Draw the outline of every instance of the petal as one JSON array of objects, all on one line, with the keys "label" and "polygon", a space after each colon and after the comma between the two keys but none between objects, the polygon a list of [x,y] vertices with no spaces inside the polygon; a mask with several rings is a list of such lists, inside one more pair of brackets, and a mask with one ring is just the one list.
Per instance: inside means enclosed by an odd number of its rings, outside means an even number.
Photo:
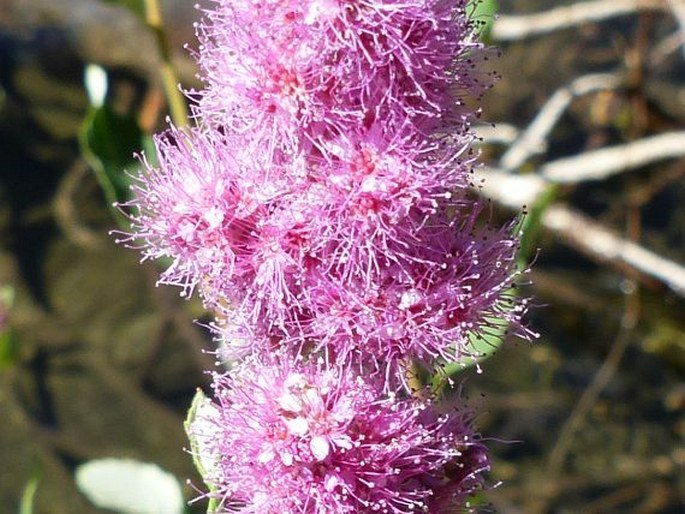
[{"label": "petal", "polygon": [[286,393],[279,397],[278,402],[279,406],[284,410],[290,412],[299,413],[302,409],[302,404],[300,400],[295,396],[289,393]]},{"label": "petal", "polygon": [[293,463],[293,456],[291,453],[285,452],[281,452],[280,454],[280,458],[282,462],[285,466],[291,466]]},{"label": "petal", "polygon": [[318,461],[324,461],[329,454],[330,450],[330,445],[326,437],[320,436],[316,436],[311,439],[310,444],[310,449],[313,455]]},{"label": "petal", "polygon": [[324,486],[325,490],[329,492],[333,490],[339,483],[340,482],[337,476],[333,474],[328,474],[325,478],[324,482]]},{"label": "petal", "polygon": [[306,419],[302,417],[298,417],[293,419],[286,419],[285,423],[290,433],[297,436],[302,436],[306,435],[309,430],[309,425]]}]

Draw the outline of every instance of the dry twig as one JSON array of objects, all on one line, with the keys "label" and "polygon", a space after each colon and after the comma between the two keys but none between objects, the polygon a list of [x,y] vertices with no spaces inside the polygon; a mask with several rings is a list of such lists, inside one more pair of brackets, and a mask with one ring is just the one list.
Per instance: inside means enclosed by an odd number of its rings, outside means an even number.
[{"label": "dry twig", "polygon": [[575,79],[571,84],[556,91],[539,112],[533,121],[501,158],[499,162],[499,167],[509,170],[513,170],[518,168],[531,157],[546,151],[548,136],[556,125],[563,114],[568,108],[574,99],[598,90],[615,89],[621,85],[621,77],[617,74],[590,74]]},{"label": "dry twig", "polygon": [[[643,274],[657,279],[681,296],[685,297],[685,267],[620,236],[583,215],[563,205],[553,204],[542,215],[542,225],[557,234],[580,251],[597,260],[631,268]],[[528,175],[517,176],[498,169],[481,169],[475,173],[480,182],[479,186],[486,196],[510,208],[519,209],[524,205],[532,205],[547,187],[547,182],[540,176]]]},{"label": "dry twig", "polygon": [[79,246],[90,249],[98,248],[102,246],[102,241],[95,232],[79,222],[75,206],[73,197],[81,182],[88,175],[89,169],[86,161],[82,158],[78,158],[74,162],[59,184],[53,200],[53,210],[56,222],[69,240]]},{"label": "dry twig", "polygon": [[586,23],[596,22],[642,10],[663,10],[668,8],[662,0],[594,0],[596,1],[580,2],[568,6],[558,7],[544,12],[528,15],[502,15],[494,22],[491,34],[494,40],[503,41],[511,41],[544,34]]},{"label": "dry twig", "polygon": [[476,137],[485,144],[498,144],[511,145],[519,137],[520,131],[513,125],[505,123],[499,123],[495,125],[478,125],[473,127]]},{"label": "dry twig", "polygon": [[592,180],[602,180],[613,175],[638,168],[660,160],[685,156],[685,131],[677,131],[644,138],[633,142],[588,152],[572,157],[555,160],[540,167],[539,174],[550,182],[559,183],[573,183]]},{"label": "dry twig", "polygon": [[[639,317],[640,307],[637,285],[633,283],[626,294],[623,313],[619,329],[610,350],[601,366],[575,406],[560,432],[555,445],[550,453],[547,470],[551,476],[556,476],[560,470],[568,454],[575,436],[603,391],[615,375],[621,360],[628,346],[632,332],[636,325]],[[628,214],[632,221],[629,225],[628,234],[631,242],[639,237],[639,214],[637,209],[631,209]]]},{"label": "dry twig", "polygon": [[681,47],[684,57],[685,55],[685,0],[667,0],[672,14],[678,23]]}]

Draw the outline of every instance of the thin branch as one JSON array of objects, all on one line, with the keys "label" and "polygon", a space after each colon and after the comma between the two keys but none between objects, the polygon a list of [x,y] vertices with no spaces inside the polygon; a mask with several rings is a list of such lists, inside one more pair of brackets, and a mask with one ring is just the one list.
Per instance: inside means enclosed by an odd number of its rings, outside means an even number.
[{"label": "thin branch", "polygon": [[519,138],[520,132],[515,126],[505,123],[498,123],[495,125],[479,125],[472,127],[477,138],[485,144],[499,144],[510,145]]},{"label": "thin branch", "polygon": [[559,183],[573,183],[592,180],[601,180],[613,175],[638,168],[657,161],[685,156],[685,131],[677,131],[644,138],[627,144],[604,148],[575,156],[552,161],[540,167],[539,174],[550,182]]},{"label": "thin branch", "polygon": [[586,23],[601,21],[610,18],[624,15],[643,10],[663,10],[667,8],[663,0],[597,0],[595,1],[581,2],[567,6],[559,7],[544,12],[528,15],[502,15],[494,21],[491,35],[494,40],[501,41],[513,41],[548,33]]},{"label": "thin branch", "polygon": [[679,295],[685,297],[685,268],[680,264],[665,258],[633,242],[627,240],[584,216],[565,207],[557,205],[550,207],[543,217],[543,222],[546,227],[564,236],[574,247],[598,260],[613,263],[626,265],[665,284]]},{"label": "thin branch", "polygon": [[[564,238],[569,243],[580,251],[597,260],[629,267],[643,274],[657,279],[679,295],[685,297],[685,266],[665,258],[633,242],[626,239],[577,212],[559,204],[554,204],[545,211],[542,217],[543,226]],[[548,186],[543,178],[531,174],[519,176],[495,169],[481,169],[476,172],[477,183],[484,195],[510,208],[519,209],[525,205],[532,205]]]},{"label": "thin branch", "polygon": [[600,90],[615,89],[621,86],[622,80],[619,74],[604,74],[589,74],[575,79],[571,84],[556,91],[543,107],[528,127],[500,159],[499,166],[510,171],[518,168],[531,157],[547,150],[547,137],[575,98]]},{"label": "thin branch", "polygon": [[515,175],[499,168],[481,167],[474,170],[474,184],[482,191],[483,195],[510,209],[519,210],[524,206],[533,205],[545,191],[548,186],[547,182],[541,177],[535,174]]},{"label": "thin branch", "polygon": [[677,50],[682,44],[685,49],[685,32],[678,30],[668,36],[664,37],[661,41],[654,45],[654,49],[650,52],[649,61],[651,67],[654,68],[659,66],[666,60],[669,55]]},{"label": "thin branch", "polygon": [[81,181],[88,175],[89,169],[87,162],[83,157],[78,157],[68,171],[61,180],[53,199],[53,208],[55,219],[58,225],[70,241],[81,247],[92,249],[102,247],[102,241],[98,234],[79,222],[73,197]]},{"label": "thin branch", "polygon": [[671,12],[677,23],[679,28],[679,32],[681,36],[681,50],[685,57],[685,44],[682,42],[685,42],[685,0],[668,0],[668,2]]},{"label": "thin branch", "polygon": [[181,127],[187,125],[188,121],[188,112],[184,98],[179,88],[179,81],[171,61],[170,51],[168,41],[165,33],[159,0],[145,0],[144,4],[145,8],[145,19],[147,24],[154,33],[160,53],[162,62],[160,71],[161,73],[163,86],[168,100],[172,118],[176,127]]},{"label": "thin branch", "polygon": [[[601,366],[575,406],[564,425],[550,454],[547,471],[550,476],[556,476],[564,463],[576,434],[581,427],[600,395],[616,374],[623,356],[629,344],[630,338],[639,318],[640,305],[637,285],[633,283],[633,287],[629,289],[625,296],[624,309],[619,329],[610,350]],[[639,232],[639,215],[634,207],[629,213],[629,217],[635,218],[632,229],[628,228],[630,240],[637,239]]]}]

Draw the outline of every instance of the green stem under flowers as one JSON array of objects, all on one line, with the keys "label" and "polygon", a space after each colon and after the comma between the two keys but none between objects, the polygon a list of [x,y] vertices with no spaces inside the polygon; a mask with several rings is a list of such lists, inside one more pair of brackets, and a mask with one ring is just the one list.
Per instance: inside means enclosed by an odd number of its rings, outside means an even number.
[{"label": "green stem under flowers", "polygon": [[161,74],[163,86],[169,105],[171,116],[174,123],[178,128],[187,125],[188,113],[184,97],[178,87],[179,81],[171,62],[169,45],[166,37],[159,0],[144,0],[145,16],[145,20],[147,24],[152,30],[156,38],[162,62],[161,69]]}]

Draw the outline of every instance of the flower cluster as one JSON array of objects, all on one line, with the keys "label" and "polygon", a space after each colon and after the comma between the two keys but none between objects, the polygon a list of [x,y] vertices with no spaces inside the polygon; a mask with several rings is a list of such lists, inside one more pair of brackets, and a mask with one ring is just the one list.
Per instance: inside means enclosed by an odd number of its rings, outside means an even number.
[{"label": "flower cluster", "polygon": [[372,513],[438,512],[433,506],[440,504],[442,513],[461,507],[467,495],[480,486],[479,473],[488,467],[483,444],[472,439],[468,418],[463,412],[440,413],[428,402],[393,396],[378,397],[378,378],[358,376],[348,368],[332,367],[323,363],[297,363],[277,357],[243,362],[228,375],[216,374],[214,384],[217,404],[207,403],[198,413],[189,430],[208,462],[205,480],[220,494],[219,507],[221,511],[268,514],[295,513]]},{"label": "flower cluster", "polygon": [[527,304],[510,293],[516,273],[517,238],[512,225],[494,229],[482,218],[483,205],[469,196],[469,175],[475,159],[470,124],[476,114],[463,99],[480,95],[485,84],[474,63],[484,51],[466,14],[467,0],[216,0],[197,28],[200,45],[195,52],[205,87],[187,94],[194,99],[195,129],[171,128],[155,138],[159,165],[143,162],[145,170],[134,186],[135,198],[128,204],[133,230],[129,236],[148,258],[170,261],[159,282],[180,286],[184,296],[197,292],[215,316],[222,357],[237,364],[229,375],[215,374],[216,403],[208,403],[188,431],[214,463],[204,473],[220,511],[249,513],[452,512],[480,485],[488,462],[463,410],[443,411],[408,391],[407,369],[478,358],[469,341],[507,322],[517,331]]},{"label": "flower cluster", "polygon": [[472,29],[465,15],[466,2],[459,0],[338,0],[268,1],[255,0],[236,2],[220,1],[199,27],[200,48],[197,57],[208,87],[199,94],[202,117],[222,126],[228,125],[239,131],[250,131],[268,147],[285,146],[290,149],[320,150],[338,136],[376,125],[392,138],[409,139],[421,146],[423,137],[431,135],[448,120],[452,134],[463,132],[470,113],[460,108],[459,93],[474,89],[474,76],[467,53],[479,44],[472,38]]}]

